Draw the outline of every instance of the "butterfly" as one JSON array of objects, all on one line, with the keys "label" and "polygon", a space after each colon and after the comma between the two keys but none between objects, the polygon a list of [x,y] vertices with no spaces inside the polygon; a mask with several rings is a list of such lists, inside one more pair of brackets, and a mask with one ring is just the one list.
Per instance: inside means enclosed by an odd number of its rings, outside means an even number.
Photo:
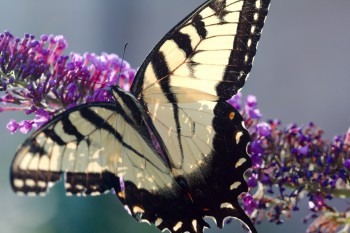
[{"label": "butterfly", "polygon": [[199,233],[210,226],[203,218],[208,216],[214,219],[218,227],[222,228],[225,218],[231,217],[237,218],[247,226],[252,233],[257,231],[238,203],[238,196],[249,189],[242,175],[252,164],[246,149],[250,139],[241,114],[226,101],[242,88],[251,69],[257,46],[268,10],[270,0],[209,0],[197,8],[166,34],[150,53],[139,69],[129,93],[115,85],[111,90],[114,97],[114,102],[87,103],[65,111],[51,120],[28,138],[17,151],[11,167],[11,185],[15,192],[31,195],[44,195],[52,185],[60,180],[63,173],[66,193],[72,195],[98,195],[113,189],[130,214],[138,220],[154,224],[161,230],[167,229],[171,232],[188,232]]}]

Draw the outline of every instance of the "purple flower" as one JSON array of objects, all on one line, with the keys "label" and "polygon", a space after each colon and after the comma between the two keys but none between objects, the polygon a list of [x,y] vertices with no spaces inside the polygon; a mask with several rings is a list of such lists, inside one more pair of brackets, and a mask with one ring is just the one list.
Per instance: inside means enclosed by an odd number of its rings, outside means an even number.
[{"label": "purple flower", "polygon": [[48,112],[43,109],[39,109],[35,111],[36,116],[35,117],[33,121],[34,121],[34,124],[32,124],[36,127],[34,128],[38,128],[44,124],[48,121],[49,121],[51,117],[49,112]]},{"label": "purple flower", "polygon": [[25,120],[20,122],[19,123],[19,131],[24,134],[26,134],[32,129],[33,125],[31,124],[34,124],[30,121]]},{"label": "purple flower", "polygon": [[243,93],[239,92],[237,94],[232,97],[232,98],[228,100],[228,103],[232,105],[236,110],[240,110],[241,109],[242,95],[242,94]]},{"label": "purple flower", "polygon": [[257,100],[256,96],[252,95],[248,95],[245,100],[247,105],[248,105],[248,107],[252,108],[256,108],[257,104]]},{"label": "purple flower", "polygon": [[350,170],[350,159],[346,159],[344,163],[345,168],[349,170]]},{"label": "purple flower", "polygon": [[251,215],[252,214],[254,210],[256,210],[258,206],[258,202],[254,200],[253,196],[249,193],[247,193],[243,195],[243,208],[245,212],[249,215]]},{"label": "purple flower", "polygon": [[309,207],[310,209],[315,211],[319,210],[325,206],[325,201],[323,197],[320,193],[316,193],[318,194],[311,195],[310,198],[309,203]]},{"label": "purple flower", "polygon": [[307,156],[307,155],[309,151],[309,145],[304,146],[300,147],[298,151],[300,155]]},{"label": "purple flower", "polygon": [[[129,89],[136,72],[127,62],[121,60],[117,55],[103,53],[100,56],[93,53],[86,53],[83,55],[72,53],[68,56],[64,55],[64,50],[68,47],[68,43],[63,36],[43,35],[37,41],[33,35],[26,34],[23,39],[15,38],[10,32],[4,32],[0,37],[0,79],[1,83],[0,90],[6,93],[0,98],[0,103],[7,104],[16,104],[22,107],[17,109],[30,114],[34,113],[35,117],[31,122],[31,127],[28,123],[21,125],[20,131],[25,133],[33,127],[36,128],[41,126],[53,116],[71,107],[88,102],[105,101],[112,101],[113,99],[108,90],[111,86],[119,84],[122,87]],[[5,111],[13,109],[1,107]],[[10,132],[15,132],[12,127]],[[37,112],[36,109],[42,109]]]},{"label": "purple flower", "polygon": [[262,155],[264,152],[264,150],[262,146],[262,141],[260,140],[254,140],[250,143],[249,148],[249,153],[253,155]]},{"label": "purple flower", "polygon": [[261,114],[259,109],[249,108],[248,107],[247,112],[250,118],[255,119],[260,119],[262,116],[262,114]]},{"label": "purple flower", "polygon": [[245,112],[248,116],[250,118],[254,120],[255,119],[259,120],[262,116],[259,109],[257,109],[257,101],[256,97],[252,95],[248,95],[245,100],[244,114]]},{"label": "purple flower", "polygon": [[257,154],[252,154],[251,157],[252,163],[252,167],[255,168],[261,168],[263,164],[264,161],[261,155]]},{"label": "purple flower", "polygon": [[[320,213],[328,211],[326,210],[336,211],[325,204],[325,197],[330,198],[337,197],[338,188],[340,193],[347,192],[349,188],[350,166],[350,128],[346,135],[335,136],[333,141],[323,140],[323,131],[312,122],[303,127],[293,124],[283,128],[280,120],[276,119],[265,122],[261,122],[261,114],[257,106],[256,98],[251,96],[246,98],[246,102],[243,111],[241,110],[247,128],[251,135],[251,142],[248,149],[251,156],[252,165],[252,169],[246,172],[247,182],[248,186],[257,191],[254,195],[254,202],[251,203],[252,198],[248,198],[243,201],[245,207],[254,219],[261,218],[265,212],[267,218],[272,222],[279,224],[283,222],[283,216],[290,217],[291,213],[299,209],[297,205],[298,200],[302,198],[305,193],[310,197],[310,210],[314,213]],[[327,190],[329,191],[321,193],[320,190]]]},{"label": "purple flower", "polygon": [[267,137],[270,136],[271,132],[271,128],[269,124],[265,122],[260,122],[262,123],[258,123],[256,127],[257,133],[261,136]]},{"label": "purple flower", "polygon": [[248,179],[247,183],[250,188],[253,188],[257,186],[258,174],[253,173]]},{"label": "purple flower", "polygon": [[16,132],[19,127],[19,124],[13,119],[11,119],[7,125],[7,128],[12,134]]}]

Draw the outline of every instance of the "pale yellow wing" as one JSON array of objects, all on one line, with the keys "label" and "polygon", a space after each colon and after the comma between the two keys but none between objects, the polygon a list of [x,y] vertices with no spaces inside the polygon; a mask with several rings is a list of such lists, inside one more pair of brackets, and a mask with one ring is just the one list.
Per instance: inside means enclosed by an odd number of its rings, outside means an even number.
[{"label": "pale yellow wing", "polygon": [[136,131],[132,124],[131,116],[122,115],[116,104],[105,103],[83,105],[63,113],[51,121],[25,141],[18,150],[12,165],[11,176],[11,183],[14,191],[26,194],[45,194],[50,187],[61,178],[62,173],[65,178],[64,182],[67,194],[84,195],[96,195],[108,191],[112,188],[120,189],[119,184],[122,178],[124,182],[131,181],[138,187],[153,190],[172,185],[173,179],[168,168],[156,153],[146,129]]}]

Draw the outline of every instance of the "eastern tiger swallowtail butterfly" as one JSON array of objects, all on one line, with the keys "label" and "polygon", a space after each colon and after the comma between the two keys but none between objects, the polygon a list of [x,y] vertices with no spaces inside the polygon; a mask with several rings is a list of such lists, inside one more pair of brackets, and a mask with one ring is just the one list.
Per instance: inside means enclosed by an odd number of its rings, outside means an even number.
[{"label": "eastern tiger swallowtail butterfly", "polygon": [[67,110],[50,121],[26,140],[17,151],[12,165],[11,182],[13,191],[24,194],[44,194],[64,174],[64,181],[67,194],[80,195],[97,195],[113,189],[120,200],[137,220],[153,223],[161,230],[167,229],[171,232],[201,232],[210,225],[203,219],[206,215],[214,218],[217,225],[221,228],[226,217],[233,217],[242,221],[252,232],[256,232],[255,228],[240,206],[237,199],[240,194],[247,191],[247,185],[243,178],[243,173],[252,165],[246,150],[250,138],[240,114],[225,101],[235,94],[244,84],[251,67],[269,5],[270,0],[210,0],[200,6],[178,24],[155,46],[138,71],[129,93],[116,86],[111,89],[116,102],[92,103],[86,104]]}]

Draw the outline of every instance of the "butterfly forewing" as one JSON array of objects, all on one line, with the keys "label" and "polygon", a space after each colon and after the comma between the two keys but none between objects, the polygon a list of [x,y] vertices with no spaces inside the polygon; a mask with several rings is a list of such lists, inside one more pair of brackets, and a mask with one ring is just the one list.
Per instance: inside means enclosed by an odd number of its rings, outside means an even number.
[{"label": "butterfly forewing", "polygon": [[[13,189],[17,192],[28,194],[45,194],[52,184],[59,180],[61,174],[65,172],[65,187],[68,194],[83,195],[96,195],[108,191],[112,188],[119,190],[119,179],[131,180],[139,186],[149,189],[161,188],[171,183],[172,179],[169,175],[169,171],[152,147],[149,136],[142,134],[120,114],[121,110],[116,104],[100,103],[96,104],[86,104],[65,112],[54,119],[33,135],[20,147],[12,164],[11,179]],[[145,128],[143,132],[147,132]]]},{"label": "butterfly forewing", "polygon": [[[199,99],[221,98],[228,99],[233,95],[243,86],[250,71],[258,42],[267,12],[270,0],[218,0],[207,2],[196,10],[170,31],[158,44],[152,51],[140,69],[138,76],[142,76],[133,83],[131,90],[137,97],[142,93],[146,102],[151,102],[153,98],[159,99],[158,93],[163,91],[163,98],[170,99],[174,89],[177,99],[182,99],[182,95],[197,94]],[[177,89],[177,87],[182,87],[182,92]],[[183,87],[186,82],[186,88]]]}]

